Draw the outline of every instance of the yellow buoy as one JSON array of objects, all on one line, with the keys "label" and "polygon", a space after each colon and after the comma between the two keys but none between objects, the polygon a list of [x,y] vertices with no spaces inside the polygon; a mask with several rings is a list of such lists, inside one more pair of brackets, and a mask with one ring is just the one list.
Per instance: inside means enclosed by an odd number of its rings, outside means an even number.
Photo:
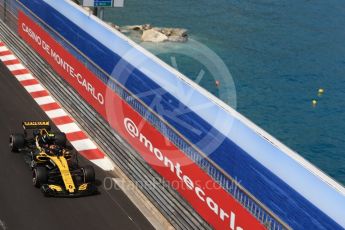
[{"label": "yellow buoy", "polygon": [[317,100],[314,99],[313,101],[312,99],[312,104],[314,108],[317,104]]},{"label": "yellow buoy", "polygon": [[318,91],[318,96],[322,96],[324,92],[324,89],[323,88],[319,88]]}]

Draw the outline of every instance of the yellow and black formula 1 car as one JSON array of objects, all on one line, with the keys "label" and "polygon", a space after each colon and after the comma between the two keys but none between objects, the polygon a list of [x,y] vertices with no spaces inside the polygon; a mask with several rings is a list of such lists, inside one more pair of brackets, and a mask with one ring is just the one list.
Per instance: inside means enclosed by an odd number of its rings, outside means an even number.
[{"label": "yellow and black formula 1 car", "polygon": [[[64,197],[77,197],[95,194],[97,193],[97,189],[94,184],[95,180],[95,172],[92,166],[79,167],[76,153],[73,160],[72,148],[66,146],[66,136],[61,133],[51,132],[49,122],[23,122],[24,134],[14,134],[10,135],[10,148],[12,152],[25,152],[29,154],[31,159],[31,165],[33,178],[32,181],[34,186],[40,188],[43,193],[47,196]],[[28,134],[28,130],[32,130],[32,134]]]}]

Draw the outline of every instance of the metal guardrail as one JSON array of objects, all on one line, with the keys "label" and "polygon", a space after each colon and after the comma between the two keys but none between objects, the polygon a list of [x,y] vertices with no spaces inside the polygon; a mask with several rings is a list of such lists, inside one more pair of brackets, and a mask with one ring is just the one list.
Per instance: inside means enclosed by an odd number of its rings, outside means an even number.
[{"label": "metal guardrail", "polygon": [[80,97],[68,84],[52,71],[46,63],[15,35],[6,29],[5,25],[0,21],[0,39],[6,43],[16,54],[19,58],[45,86],[52,94],[77,121],[83,128],[92,137],[102,150],[108,154],[117,165],[138,187],[144,194],[162,213],[176,229],[212,229],[180,196],[170,185],[161,180],[160,176],[148,166],[138,153],[134,152],[124,141],[117,136],[109,125],[85,102]]},{"label": "metal guardrail", "polygon": [[[9,28],[0,20],[0,39],[6,43],[15,53],[18,57],[46,87],[52,94],[77,121],[83,128],[86,132],[90,134],[103,151],[107,153],[127,176],[133,181],[144,194],[162,213],[176,229],[212,229],[190,206],[169,184],[165,183],[157,173],[148,166],[138,153],[134,152],[113,130],[100,116],[97,116],[97,112],[84,101],[80,97],[63,79],[53,72],[47,63],[43,60],[32,50]],[[0,15],[2,11],[0,3]],[[15,19],[8,18],[7,21]]]},{"label": "metal guardrail", "polygon": [[[104,71],[87,57],[79,50],[67,41],[53,29],[46,24],[32,12],[16,0],[11,1],[7,0],[0,0],[0,12],[4,12],[0,17],[13,31],[17,32],[17,13],[19,8],[30,13],[39,24],[52,34],[51,35],[63,45],[67,49],[80,60],[94,73],[110,86],[116,93],[130,104],[135,110],[148,119],[150,123],[156,127],[159,131],[164,132],[166,137],[181,149],[185,149],[185,153],[195,162],[201,167],[226,190],[244,207],[262,223],[269,229],[275,230],[286,229],[291,229],[289,227],[264,205],[253,196],[234,179],[208,157],[192,143],[188,140],[158,114],[150,108],[143,102],[124,87],[113,79]],[[8,6],[7,10],[4,9]]]}]

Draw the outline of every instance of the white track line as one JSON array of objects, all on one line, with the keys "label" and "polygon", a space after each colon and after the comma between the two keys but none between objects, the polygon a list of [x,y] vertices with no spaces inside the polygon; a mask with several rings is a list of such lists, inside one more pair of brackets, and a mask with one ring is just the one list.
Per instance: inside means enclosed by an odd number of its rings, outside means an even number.
[{"label": "white track line", "polygon": [[41,91],[46,90],[39,84],[34,84],[36,85],[32,85],[24,86],[25,89],[30,93]]},{"label": "white track line", "polygon": [[27,73],[29,74],[25,74],[15,75],[15,77],[16,77],[18,81],[30,80],[35,79],[32,75],[33,74]]},{"label": "white track line", "polygon": [[84,139],[82,140],[72,141],[71,143],[76,150],[79,151],[90,150],[97,149],[97,146],[89,139]]},{"label": "white track line", "polygon": [[9,49],[8,48],[4,46],[0,46],[0,52],[8,51]]},{"label": "white track line", "polygon": [[94,159],[90,161],[99,167],[106,171],[112,171],[114,168],[112,161],[106,156],[104,158],[98,159]]},{"label": "white track line", "polygon": [[23,65],[19,63],[20,64],[17,64],[7,65],[7,68],[11,71],[22,70],[26,69]]},{"label": "white track line", "polygon": [[4,61],[16,60],[17,59],[14,55],[10,54],[9,55],[1,56],[0,57],[1,61],[6,62]]},{"label": "white track line", "polygon": [[70,133],[81,131],[81,130],[77,124],[73,123],[69,123],[67,124],[57,125],[58,129],[62,132],[67,133],[65,134]]},{"label": "white track line", "polygon": [[62,109],[54,109],[56,110],[45,111],[45,112],[48,116],[48,117],[52,119],[55,118],[65,116],[67,116],[67,113]]},{"label": "white track line", "polygon": [[43,97],[39,97],[34,99],[37,103],[39,105],[43,105],[53,103],[56,101],[50,96],[45,96]]}]

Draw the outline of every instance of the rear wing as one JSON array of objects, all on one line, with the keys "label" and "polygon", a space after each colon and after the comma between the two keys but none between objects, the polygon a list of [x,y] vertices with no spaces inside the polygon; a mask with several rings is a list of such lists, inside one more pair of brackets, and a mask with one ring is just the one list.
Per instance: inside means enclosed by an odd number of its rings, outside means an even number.
[{"label": "rear wing", "polygon": [[51,129],[50,124],[50,122],[48,121],[25,121],[21,123],[23,124],[22,125],[24,130],[31,129],[46,129],[48,131]]}]

